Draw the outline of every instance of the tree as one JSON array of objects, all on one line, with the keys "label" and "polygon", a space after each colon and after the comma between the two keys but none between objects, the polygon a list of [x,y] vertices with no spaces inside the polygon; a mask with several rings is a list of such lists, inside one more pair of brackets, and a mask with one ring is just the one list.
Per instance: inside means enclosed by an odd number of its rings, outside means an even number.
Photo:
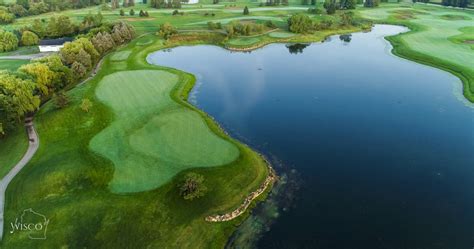
[{"label": "tree", "polygon": [[59,109],[61,109],[67,106],[69,102],[69,98],[68,97],[65,93],[64,91],[60,91],[56,93],[55,93],[53,97],[54,102],[55,106]]},{"label": "tree", "polygon": [[93,105],[93,103],[88,99],[86,98],[82,100],[80,108],[85,112],[89,112]]},{"label": "tree", "polygon": [[247,6],[245,6],[243,11],[243,15],[249,15],[249,10]]},{"label": "tree", "polygon": [[43,38],[46,34],[45,27],[43,23],[38,19],[35,19],[33,22],[32,26],[29,29],[41,38]]},{"label": "tree", "polygon": [[124,16],[125,14],[124,10],[122,9],[121,8],[119,14],[120,12],[120,16]]},{"label": "tree", "polygon": [[15,16],[12,14],[4,10],[1,10],[0,8],[0,24],[7,24],[11,23],[15,20]]},{"label": "tree", "polygon": [[123,0],[123,2],[122,6],[125,8],[129,6],[129,0]]},{"label": "tree", "polygon": [[378,6],[380,2],[380,0],[366,0],[364,4],[364,7],[368,7],[370,8],[374,7],[378,7]]},{"label": "tree", "polygon": [[164,39],[168,39],[171,36],[177,33],[177,29],[168,22],[163,23],[165,24],[161,24],[159,30],[158,35],[162,36]]},{"label": "tree", "polygon": [[5,31],[1,29],[0,30],[0,52],[10,51],[15,50],[18,48],[18,38],[11,32]]},{"label": "tree", "polygon": [[24,6],[17,4],[13,4],[15,5],[12,5],[8,8],[9,12],[13,14],[17,17],[23,17],[28,15],[28,10],[23,7]]},{"label": "tree", "polygon": [[31,80],[20,78],[6,71],[0,71],[0,122],[2,125],[3,134],[14,128],[25,114],[32,112],[38,109],[40,102],[39,96],[34,95],[33,92],[35,87]]},{"label": "tree", "polygon": [[335,0],[326,0],[324,4],[324,8],[326,9],[326,13],[330,15],[335,14],[337,7]]},{"label": "tree", "polygon": [[132,8],[129,13],[130,16],[134,16],[135,14],[135,12]]},{"label": "tree", "polygon": [[180,195],[186,200],[191,200],[199,198],[205,195],[207,191],[207,187],[204,184],[204,176],[194,173],[189,173],[187,174],[186,174],[183,180],[180,184],[179,187]]},{"label": "tree", "polygon": [[49,7],[46,3],[42,2],[36,2],[38,3],[32,2],[28,11],[30,15],[37,15],[45,13],[49,11]]},{"label": "tree", "polygon": [[36,85],[36,87],[41,95],[46,96],[47,96],[51,93],[52,85],[52,80],[54,76],[54,72],[51,71],[48,66],[45,65],[41,63],[35,62],[36,63],[31,63],[23,65],[19,68],[19,71],[24,73],[30,77]]},{"label": "tree", "polygon": [[357,4],[356,0],[342,0],[340,3],[340,8],[343,9],[355,9]]},{"label": "tree", "polygon": [[299,14],[295,14],[291,16],[288,20],[288,24],[289,30],[290,31],[294,33],[306,33],[310,32],[313,27],[313,25],[312,21],[309,16],[301,13]]},{"label": "tree", "polygon": [[354,13],[350,11],[346,12],[344,12],[341,16],[341,25],[344,26],[348,26],[352,24],[353,20]]},{"label": "tree", "polygon": [[24,31],[23,32],[21,38],[21,44],[24,46],[28,46],[37,45],[39,42],[39,37],[34,33],[30,31],[26,30]]},{"label": "tree", "polygon": [[117,0],[111,0],[111,5],[112,9],[115,9],[119,7],[119,1]]},{"label": "tree", "polygon": [[30,8],[29,7],[29,5],[30,1],[28,0],[17,0],[16,3],[16,4],[20,5],[26,9]]},{"label": "tree", "polygon": [[72,83],[74,79],[73,73],[71,69],[63,64],[62,60],[58,54],[53,54],[36,60],[36,62],[41,63],[47,66],[54,74],[50,84],[55,91],[57,91]]},{"label": "tree", "polygon": [[86,75],[87,71],[87,69],[83,64],[76,61],[71,65],[71,70],[73,71],[75,76],[79,79],[84,77]]}]

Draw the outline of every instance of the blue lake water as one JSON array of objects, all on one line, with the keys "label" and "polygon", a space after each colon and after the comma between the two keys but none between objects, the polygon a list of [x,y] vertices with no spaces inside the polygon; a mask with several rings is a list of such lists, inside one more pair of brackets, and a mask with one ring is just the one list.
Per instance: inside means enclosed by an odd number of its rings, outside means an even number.
[{"label": "blue lake water", "polygon": [[192,93],[190,101],[214,117],[230,134],[255,147],[267,155],[273,155],[301,175],[302,183],[293,208],[282,214],[258,242],[258,248],[320,248],[349,249],[388,248],[392,249],[470,248],[474,247],[474,107],[462,98],[460,80],[445,72],[396,57],[390,53],[391,45],[382,37],[405,31],[401,26],[376,25],[371,33],[354,33],[349,43],[335,36],[322,43],[288,48],[285,44],[273,44],[249,53],[230,52],[215,46],[180,47],[151,54],[148,59],[152,63],[180,69],[195,74],[199,80]]}]

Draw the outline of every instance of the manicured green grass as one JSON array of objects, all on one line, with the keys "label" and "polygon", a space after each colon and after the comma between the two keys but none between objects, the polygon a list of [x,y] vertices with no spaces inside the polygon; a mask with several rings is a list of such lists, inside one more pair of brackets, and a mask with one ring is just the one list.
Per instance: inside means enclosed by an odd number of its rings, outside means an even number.
[{"label": "manicured green grass", "polygon": [[[474,30],[469,28],[473,25],[472,20],[474,17],[474,11],[453,9],[417,4],[412,7],[414,11],[413,18],[405,19],[393,14],[393,11],[399,11],[406,10],[408,7],[401,7],[397,5],[384,5],[380,8],[374,9],[363,9],[359,13],[378,22],[404,25],[409,27],[413,31],[388,38],[394,46],[394,53],[403,57],[446,70],[460,77],[464,84],[464,93],[465,97],[474,102],[474,55],[471,44],[459,41],[459,37],[472,37]],[[445,20],[446,15],[451,16],[456,16],[458,20]],[[429,14],[419,14],[418,11],[429,12]]]},{"label": "manicured green grass", "polygon": [[0,59],[0,70],[7,70],[14,71],[20,67],[21,66],[28,63],[29,61],[30,60],[25,60],[7,59],[3,59],[5,60]]},{"label": "manicured green grass", "polygon": [[125,50],[127,51],[122,51],[113,53],[110,59],[112,60],[110,61],[124,61],[128,58],[131,53],[131,51],[129,51]]},{"label": "manicured green grass", "polygon": [[6,175],[16,163],[18,163],[24,154],[27,150],[28,146],[28,140],[25,129],[21,126],[18,130],[8,135],[8,137],[0,139],[0,179]]},{"label": "manicured green grass", "polygon": [[228,41],[228,44],[239,46],[247,46],[258,43],[261,40],[257,37],[252,37],[248,38],[246,37],[243,37],[239,38],[234,38]]},{"label": "manicured green grass", "polygon": [[24,55],[35,54],[40,52],[38,46],[21,46],[23,47],[19,47],[17,50],[0,53],[0,57],[3,56],[20,55]]},{"label": "manicured green grass", "polygon": [[[56,109],[49,101],[36,116],[36,125],[41,141],[40,148],[32,160],[15,178],[7,189],[5,213],[5,223],[10,224],[25,208],[31,208],[49,218],[47,240],[32,240],[18,233],[6,234],[1,244],[2,248],[165,248],[222,248],[235,227],[243,218],[224,223],[209,223],[203,219],[208,215],[226,212],[235,209],[248,194],[258,188],[269,172],[262,158],[246,146],[228,137],[207,115],[186,102],[187,94],[196,80],[192,75],[177,70],[149,65],[144,61],[149,52],[164,48],[162,41],[150,35],[153,43],[146,46],[136,46],[136,40],[122,50],[133,51],[125,62],[112,62],[109,55],[103,62],[102,68],[94,78],[68,92],[71,103],[65,109]],[[180,165],[189,162],[203,162],[207,157],[214,161],[206,165],[191,165],[192,169],[182,171],[158,188],[141,192],[117,194],[110,191],[118,169],[113,157],[101,155],[115,152],[122,155],[139,154],[144,156],[134,163],[130,161],[128,172],[135,173],[149,154],[151,158],[166,154],[166,160],[176,160]],[[194,201],[185,201],[179,194],[176,186],[184,174],[191,171],[204,175],[208,193],[204,197]],[[112,136],[110,141],[104,141],[104,148],[98,148],[101,135],[122,121],[124,133]],[[238,156],[233,160],[231,156],[221,157],[222,147],[216,155],[206,147],[220,144],[233,150],[238,148]],[[80,104],[83,97],[92,100],[93,106],[88,114],[80,109]],[[135,117],[128,105],[144,108],[134,110],[141,113]],[[111,93],[120,89],[128,93],[115,93],[122,98],[112,98]],[[161,173],[146,168],[146,172],[159,178]],[[215,167],[206,167],[221,160],[227,165]],[[165,101],[175,106],[171,108],[158,104]],[[195,159],[197,151],[204,153],[203,158]],[[131,175],[129,181],[142,181],[135,178]],[[121,64],[121,69],[114,69],[117,63]],[[142,179],[153,178],[142,174]],[[207,144],[199,145],[200,140]],[[126,100],[127,105],[119,103]],[[115,89],[114,84],[121,84]],[[124,111],[120,114],[117,108]]]},{"label": "manicured green grass", "polygon": [[111,160],[115,166],[114,176],[110,184],[112,191],[117,192],[136,192],[154,189],[170,181],[173,176],[182,171],[189,168],[218,166],[227,164],[235,160],[239,153],[237,148],[232,144],[221,139],[209,130],[199,115],[181,106],[172,100],[169,93],[178,82],[178,77],[174,74],[165,71],[149,70],[136,70],[134,71],[124,71],[111,74],[103,78],[96,91],[96,95],[102,102],[111,107],[115,115],[115,121],[108,127],[93,138],[90,145],[93,150]]},{"label": "manicured green grass", "polygon": [[275,38],[287,38],[295,36],[295,34],[287,32],[273,32],[269,33],[269,36]]}]

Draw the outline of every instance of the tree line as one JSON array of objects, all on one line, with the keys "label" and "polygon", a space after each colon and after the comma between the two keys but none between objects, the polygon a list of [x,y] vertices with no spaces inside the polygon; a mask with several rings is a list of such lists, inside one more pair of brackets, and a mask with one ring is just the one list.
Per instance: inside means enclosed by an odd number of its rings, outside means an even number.
[{"label": "tree line", "polygon": [[76,25],[72,21],[68,16],[51,17],[47,22],[45,19],[35,19],[31,25],[22,27],[17,30],[10,31],[0,30],[0,52],[12,51],[17,49],[20,46],[28,46],[37,45],[42,38],[53,38],[69,36],[73,36],[86,33],[92,29],[102,25],[103,17],[99,11],[96,15],[90,14],[84,17],[82,22]]},{"label": "tree line", "polygon": [[[63,89],[80,81],[91,71],[98,62],[106,53],[123,44],[133,39],[135,32],[132,26],[124,22],[110,24],[105,24],[91,30],[86,34],[78,36],[76,40],[66,43],[59,53],[47,56],[33,61],[20,67],[17,71],[13,72],[4,70],[0,72],[0,136],[5,136],[14,129],[16,129],[26,115],[35,111],[39,108],[40,104],[48,100],[54,96],[61,99]],[[83,101],[81,106],[87,109],[91,107],[87,101]],[[60,103],[67,103],[67,101],[56,101]]]},{"label": "tree line", "polygon": [[5,24],[14,22],[15,18],[18,18],[33,15],[37,15],[49,12],[67,10],[65,9],[82,8],[96,5],[105,4],[105,0],[65,0],[61,1],[53,0],[16,0],[16,3],[7,4],[2,0],[0,0],[0,24]]}]

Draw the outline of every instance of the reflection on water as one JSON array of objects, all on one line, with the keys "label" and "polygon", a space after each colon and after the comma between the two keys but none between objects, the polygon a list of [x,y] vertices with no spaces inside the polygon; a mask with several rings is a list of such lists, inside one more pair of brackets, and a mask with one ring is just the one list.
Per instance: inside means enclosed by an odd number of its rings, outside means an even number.
[{"label": "reflection on water", "polygon": [[286,46],[291,54],[294,54],[303,53],[303,50],[311,44],[294,43],[296,44],[287,44]]},{"label": "reflection on water", "polygon": [[[445,72],[393,56],[390,52],[391,47],[383,37],[405,31],[402,27],[377,25],[372,32],[352,34],[350,42],[341,41],[337,35],[323,43],[315,43],[291,53],[284,44],[274,44],[250,53],[232,53],[214,46],[177,47],[171,53],[157,52],[147,58],[152,63],[178,68],[198,75],[199,84],[193,90],[193,103],[214,117],[231,135],[268,155],[275,155],[283,165],[289,165],[299,173],[297,194],[287,211],[283,211],[277,193],[267,208],[263,206],[246,222],[233,238],[228,246],[237,246],[243,241],[254,241],[248,234],[260,235],[261,228],[265,231],[257,244],[259,248],[313,248],[350,249],[384,248],[391,249],[410,248],[471,248],[474,244],[474,152],[474,111],[452,93],[452,85],[460,86],[460,80]],[[283,167],[277,171],[283,176],[289,172]]]}]

